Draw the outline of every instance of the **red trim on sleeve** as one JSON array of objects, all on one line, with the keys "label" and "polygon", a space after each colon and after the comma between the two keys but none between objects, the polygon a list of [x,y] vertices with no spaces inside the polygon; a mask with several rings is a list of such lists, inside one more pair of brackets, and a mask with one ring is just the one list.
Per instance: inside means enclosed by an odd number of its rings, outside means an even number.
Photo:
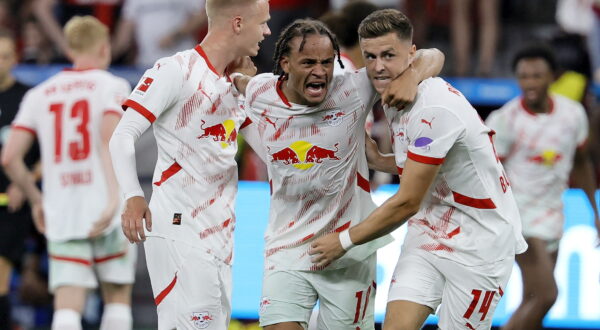
[{"label": "red trim on sleeve", "polygon": [[91,266],[91,262],[89,260],[77,258],[60,256],[52,255],[50,255],[50,258],[55,260],[62,261],[77,263],[87,266]]},{"label": "red trim on sleeve", "polygon": [[115,259],[121,258],[127,254],[127,251],[124,251],[119,253],[98,258],[95,258],[93,259],[95,263],[101,263]]},{"label": "red trim on sleeve", "polygon": [[120,117],[122,117],[122,111],[120,111],[112,109],[107,109],[109,110],[105,110],[103,114],[106,115],[116,115]]},{"label": "red trim on sleeve", "polygon": [[252,124],[252,120],[248,117],[247,116],[245,120],[240,127],[240,130],[243,129],[251,124]]},{"label": "red trim on sleeve", "polygon": [[181,170],[181,166],[176,162],[174,162],[171,166],[164,171],[162,172],[160,180],[156,182],[155,181],[153,185],[160,186],[171,177]]},{"label": "red trim on sleeve", "polygon": [[13,125],[12,128],[14,129],[18,129],[26,131],[30,133],[35,136],[36,135],[36,131],[33,129],[32,128],[20,125]]},{"label": "red trim on sleeve", "polygon": [[177,281],[177,275],[175,275],[173,279],[169,285],[159,293],[159,294],[155,299],[155,305],[159,305],[173,289]]},{"label": "red trim on sleeve", "polygon": [[419,155],[411,152],[410,150],[407,157],[412,160],[418,162],[433,165],[440,165],[444,162],[445,158],[437,158]]},{"label": "red trim on sleeve", "polygon": [[277,93],[280,97],[284,104],[289,107],[292,107],[291,103],[289,101],[283,92],[281,88],[281,84],[282,85],[284,80],[280,78],[279,78],[276,85],[276,89]]},{"label": "red trim on sleeve", "polygon": [[466,196],[454,191],[452,191],[455,202],[468,206],[475,208],[482,209],[494,209],[497,207],[494,203],[491,198],[479,199]]},{"label": "red trim on sleeve", "polygon": [[207,55],[199,44],[197,45],[196,45],[195,49],[199,54],[199,55],[203,57],[209,68],[212,71],[218,76],[221,77],[221,74],[218,73],[216,69],[210,61]]},{"label": "red trim on sleeve", "polygon": [[156,116],[150,111],[146,108],[140,104],[130,99],[127,99],[122,106],[125,111],[128,107],[133,109],[139,113],[152,123],[156,120]]},{"label": "red trim on sleeve", "polygon": [[370,192],[370,186],[369,181],[362,176],[358,171],[357,174],[357,185],[365,191],[368,192]]},{"label": "red trim on sleeve", "polygon": [[350,226],[351,222],[349,220],[348,222],[341,226],[336,229],[335,228],[335,232],[339,232],[338,233],[343,231],[349,228],[350,228]]},{"label": "red trim on sleeve", "polygon": [[403,171],[403,168],[397,166],[398,174],[401,175],[402,175]]}]

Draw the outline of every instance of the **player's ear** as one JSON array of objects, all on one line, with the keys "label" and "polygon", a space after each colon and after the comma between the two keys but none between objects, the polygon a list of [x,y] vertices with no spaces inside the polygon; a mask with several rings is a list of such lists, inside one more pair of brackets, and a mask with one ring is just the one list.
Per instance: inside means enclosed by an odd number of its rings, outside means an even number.
[{"label": "player's ear", "polygon": [[409,63],[410,65],[413,61],[416,53],[416,47],[413,43],[409,51]]},{"label": "player's ear", "polygon": [[243,17],[238,15],[238,16],[233,17],[232,22],[232,26],[233,30],[236,34],[240,34],[242,29],[243,23]]},{"label": "player's ear", "polygon": [[289,73],[289,57],[287,56],[282,56],[279,63],[282,69],[286,74]]}]

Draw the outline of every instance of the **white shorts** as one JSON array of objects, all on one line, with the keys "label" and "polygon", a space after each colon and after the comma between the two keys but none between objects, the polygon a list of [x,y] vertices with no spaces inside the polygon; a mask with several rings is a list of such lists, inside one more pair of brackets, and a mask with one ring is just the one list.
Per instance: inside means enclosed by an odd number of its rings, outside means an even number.
[{"label": "white shorts", "polygon": [[103,282],[121,284],[130,284],[134,283],[135,265],[137,257],[137,247],[129,243],[119,227],[104,235],[93,239],[83,239],[60,242],[48,241],[49,267],[49,291],[54,292],[59,286],[74,286],[92,289],[98,287],[98,281]]},{"label": "white shorts", "polygon": [[227,330],[231,313],[231,266],[219,260],[202,249],[180,242],[158,237],[148,237],[144,244],[147,266],[149,273],[158,316],[158,329],[162,330],[171,329],[196,329]]},{"label": "white shorts", "polygon": [[263,278],[263,286],[260,307],[260,327],[285,322],[299,322],[306,330],[314,305],[319,300],[319,315],[317,321],[318,329],[358,329],[365,330],[374,329],[374,309],[376,285],[376,253],[364,260],[346,268],[320,271],[302,271],[294,270],[266,271]]},{"label": "white shorts", "polygon": [[537,238],[545,241],[547,245],[547,251],[551,253],[557,251],[559,247],[559,242],[563,233],[564,219],[562,213],[558,214],[557,212],[551,212],[551,210],[537,210],[537,213],[530,209],[528,212],[524,212],[521,217],[522,225],[522,233],[525,238]]},{"label": "white shorts", "polygon": [[400,255],[389,289],[388,302],[402,300],[414,302],[431,308],[435,311],[439,308],[437,312],[439,319],[438,325],[440,329],[490,329],[494,312],[508,281],[514,262],[514,257],[481,266],[466,266],[448,259],[442,258],[424,251],[411,251]]}]

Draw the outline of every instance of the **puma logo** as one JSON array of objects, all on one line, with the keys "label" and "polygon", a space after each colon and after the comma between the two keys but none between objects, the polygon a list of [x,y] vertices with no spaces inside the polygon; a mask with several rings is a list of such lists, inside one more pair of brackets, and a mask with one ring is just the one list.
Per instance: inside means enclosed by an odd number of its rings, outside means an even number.
[{"label": "puma logo", "polygon": [[430,121],[424,120],[426,119],[421,119],[421,123],[427,124],[430,128],[431,130],[432,128],[432,123],[435,118],[434,116]]}]

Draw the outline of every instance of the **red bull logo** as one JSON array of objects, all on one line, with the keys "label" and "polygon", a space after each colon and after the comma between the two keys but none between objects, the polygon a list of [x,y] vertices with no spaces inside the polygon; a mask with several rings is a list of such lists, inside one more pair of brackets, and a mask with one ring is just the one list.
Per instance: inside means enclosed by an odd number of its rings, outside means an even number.
[{"label": "red bull logo", "polygon": [[324,159],[339,160],[341,159],[335,155],[339,151],[337,142],[334,146],[335,150],[323,148],[319,146],[317,146],[305,141],[296,141],[289,146],[271,154],[272,162],[281,162],[286,165],[291,165],[299,169],[305,170],[313,167],[315,163],[322,163]]},{"label": "red bull logo", "polygon": [[214,319],[210,312],[206,311],[205,312],[193,313],[192,314],[190,322],[191,321],[195,328],[199,329],[203,329],[207,328]]},{"label": "red bull logo", "polygon": [[220,142],[222,148],[225,149],[226,148],[237,140],[237,131],[235,128],[235,123],[233,120],[229,119],[221,123],[204,128],[206,122],[202,119],[201,129],[203,130],[203,134],[197,137],[198,139],[207,138],[212,138],[212,140],[216,142]]},{"label": "red bull logo", "polygon": [[345,114],[343,111],[337,110],[331,110],[333,111],[328,111],[324,117],[323,115],[323,121],[327,122],[328,125],[333,126],[338,126],[342,121]]},{"label": "red bull logo", "polygon": [[540,154],[529,158],[529,161],[536,163],[543,166],[552,167],[558,163],[563,157],[562,155],[553,150],[545,150]]}]

